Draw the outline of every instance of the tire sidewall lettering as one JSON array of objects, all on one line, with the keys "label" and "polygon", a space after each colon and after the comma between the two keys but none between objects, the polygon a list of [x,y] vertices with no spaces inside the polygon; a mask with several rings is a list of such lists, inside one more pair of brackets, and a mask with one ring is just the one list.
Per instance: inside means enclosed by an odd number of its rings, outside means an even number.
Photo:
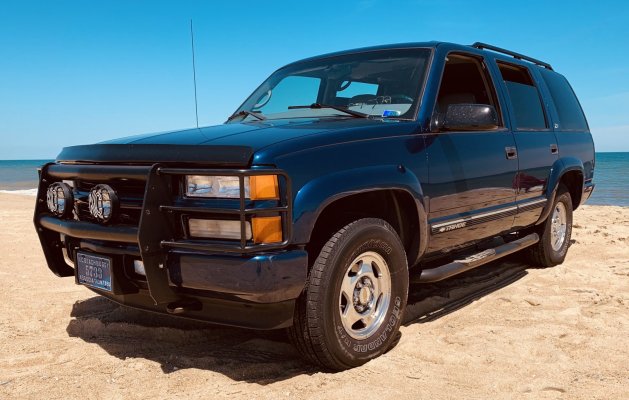
[{"label": "tire sidewall lettering", "polygon": [[[372,358],[375,351],[385,346],[388,346],[400,325],[405,301],[401,296],[395,296],[392,300],[383,322],[379,329],[370,337],[364,340],[356,340],[348,335],[340,320],[337,309],[334,310],[334,329],[340,349],[348,357],[352,359],[357,359]],[[353,259],[360,254],[366,251],[375,251],[384,257],[389,265],[392,280],[391,284],[392,290],[392,295],[399,294],[406,295],[408,289],[405,280],[403,283],[398,281],[396,286],[396,277],[401,274],[395,269],[395,265],[401,261],[405,262],[405,258],[398,260],[399,256],[393,251],[394,247],[389,241],[375,238],[370,238],[354,248],[355,250],[343,257],[343,265],[347,265]],[[338,298],[335,299],[335,307],[338,307]],[[405,285],[407,287],[399,287]]]},{"label": "tire sidewall lettering", "polygon": [[363,253],[365,249],[376,250],[381,250],[378,252],[384,252],[383,256],[384,255],[390,255],[393,249],[391,245],[387,242],[383,240],[379,239],[370,239],[360,246],[354,253],[358,254]]},{"label": "tire sidewall lettering", "polygon": [[[400,311],[401,299],[400,297],[396,297],[394,302],[394,306],[392,310],[389,319],[383,332],[378,335],[376,339],[371,341],[366,344],[362,344],[357,342],[353,343],[352,350],[357,353],[364,353],[368,351],[372,351],[379,347],[384,343],[391,333],[397,326],[400,318]],[[340,327],[342,330],[343,328],[341,325]]]}]

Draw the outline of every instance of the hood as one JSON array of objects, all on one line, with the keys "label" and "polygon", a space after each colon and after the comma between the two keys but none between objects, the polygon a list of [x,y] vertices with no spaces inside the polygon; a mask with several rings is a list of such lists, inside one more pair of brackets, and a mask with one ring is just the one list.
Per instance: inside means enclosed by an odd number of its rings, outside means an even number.
[{"label": "hood", "polygon": [[[91,145],[65,147],[56,160],[62,162],[112,162],[133,163],[182,162],[232,166],[245,166],[249,164],[254,153],[262,149],[281,142],[296,141],[305,137],[320,136],[328,133],[342,131],[355,131],[354,137],[368,127],[380,127],[391,126],[393,121],[386,121],[370,119],[340,118],[306,119],[300,118],[227,124],[176,131],[139,135],[113,140]],[[342,140],[351,140],[346,134]],[[383,129],[377,129],[384,135]]]}]

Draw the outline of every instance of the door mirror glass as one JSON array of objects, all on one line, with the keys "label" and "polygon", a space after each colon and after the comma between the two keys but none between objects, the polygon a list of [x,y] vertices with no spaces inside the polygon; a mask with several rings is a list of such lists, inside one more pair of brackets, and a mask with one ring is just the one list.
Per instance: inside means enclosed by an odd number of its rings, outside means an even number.
[{"label": "door mirror glass", "polygon": [[483,104],[449,104],[441,126],[441,130],[452,131],[467,131],[492,130],[499,127],[498,116],[494,106]]}]

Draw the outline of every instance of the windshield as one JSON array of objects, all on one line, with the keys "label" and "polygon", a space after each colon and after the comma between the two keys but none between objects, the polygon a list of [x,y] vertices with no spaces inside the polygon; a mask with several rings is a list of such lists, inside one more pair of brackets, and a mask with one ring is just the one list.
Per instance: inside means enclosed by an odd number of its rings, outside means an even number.
[{"label": "windshield", "polygon": [[[269,119],[343,116],[350,118],[353,116],[341,110],[346,109],[376,117],[408,119],[414,119],[419,100],[420,91],[423,81],[430,53],[429,49],[391,49],[335,56],[291,64],[273,73],[243,104],[235,113],[242,113],[242,118],[233,118],[234,122],[255,118],[245,112],[255,112]],[[319,107],[295,107],[316,105]]]}]

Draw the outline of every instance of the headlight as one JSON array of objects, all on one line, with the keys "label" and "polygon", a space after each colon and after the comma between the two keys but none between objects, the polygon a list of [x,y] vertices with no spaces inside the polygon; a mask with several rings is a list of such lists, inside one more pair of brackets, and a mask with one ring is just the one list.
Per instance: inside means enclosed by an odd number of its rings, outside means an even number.
[{"label": "headlight", "polygon": [[72,188],[65,183],[56,182],[49,186],[47,190],[47,206],[50,212],[59,217],[65,218],[72,214],[73,206],[73,199]]},{"label": "headlight", "polygon": [[[218,198],[240,198],[240,181],[238,176],[204,176],[190,175],[185,177],[186,192],[186,196],[191,197]],[[279,192],[278,179],[277,175],[253,175],[244,177],[244,197],[253,200],[274,200],[279,199]]]},{"label": "headlight", "polygon": [[[240,198],[240,188],[239,177],[235,176],[186,176],[186,196],[193,197],[224,198]],[[249,197],[249,180],[246,176],[244,180],[245,188],[245,197]]]}]

